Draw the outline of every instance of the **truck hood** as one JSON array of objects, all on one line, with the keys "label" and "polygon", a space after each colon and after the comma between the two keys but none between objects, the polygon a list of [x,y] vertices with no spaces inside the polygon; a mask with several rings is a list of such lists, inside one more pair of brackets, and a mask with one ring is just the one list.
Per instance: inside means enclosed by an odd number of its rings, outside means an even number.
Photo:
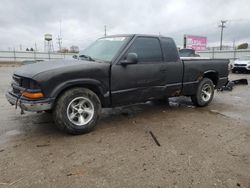
[{"label": "truck hood", "polygon": [[92,67],[96,67],[96,65],[100,63],[97,62],[80,60],[55,60],[57,61],[52,61],[40,62],[32,64],[24,65],[17,69],[14,73],[16,75],[23,77],[29,78],[33,78],[37,75],[44,72],[53,72],[57,70],[71,69],[72,68],[77,69],[77,67],[81,68],[82,69],[86,68],[88,69]]}]

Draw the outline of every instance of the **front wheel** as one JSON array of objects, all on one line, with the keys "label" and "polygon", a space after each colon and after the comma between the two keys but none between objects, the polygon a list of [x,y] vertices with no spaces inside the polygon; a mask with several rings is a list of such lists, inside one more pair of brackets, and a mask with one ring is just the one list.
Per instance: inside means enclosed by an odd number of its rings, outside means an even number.
[{"label": "front wheel", "polygon": [[191,96],[192,102],[197,106],[201,107],[206,106],[212,101],[214,94],[214,85],[212,81],[213,80],[207,79],[209,78],[205,78],[200,81],[197,91],[195,95]]},{"label": "front wheel", "polygon": [[90,132],[95,127],[101,110],[101,106],[100,101],[98,97],[95,93],[88,89],[84,88],[74,88],[64,92],[57,101],[54,109],[53,114],[54,120],[59,129],[71,134],[81,134]]}]

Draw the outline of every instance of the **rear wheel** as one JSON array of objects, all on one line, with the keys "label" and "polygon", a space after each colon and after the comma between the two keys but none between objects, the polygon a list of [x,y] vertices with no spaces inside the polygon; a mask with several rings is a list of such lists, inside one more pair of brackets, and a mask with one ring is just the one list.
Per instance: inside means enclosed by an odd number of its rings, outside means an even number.
[{"label": "rear wheel", "polygon": [[214,94],[214,85],[212,81],[213,80],[207,79],[209,78],[205,78],[200,81],[197,91],[195,95],[191,96],[192,102],[197,106],[201,107],[206,106],[212,101]]},{"label": "rear wheel", "polygon": [[56,124],[59,129],[71,134],[81,134],[90,132],[95,127],[101,110],[101,106],[100,101],[98,97],[95,93],[88,89],[84,88],[74,88],[67,91],[59,98],[53,111],[54,120]]}]

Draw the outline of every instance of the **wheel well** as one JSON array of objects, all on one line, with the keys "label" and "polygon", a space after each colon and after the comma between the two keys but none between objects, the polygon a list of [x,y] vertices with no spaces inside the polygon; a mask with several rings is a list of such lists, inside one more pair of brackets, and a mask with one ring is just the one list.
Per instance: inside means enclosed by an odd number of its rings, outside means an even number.
[{"label": "wheel well", "polygon": [[211,79],[215,86],[217,85],[218,81],[218,73],[214,72],[208,72],[206,73],[205,73],[203,77],[206,78],[207,78]]},{"label": "wheel well", "polygon": [[104,97],[101,92],[99,88],[97,88],[99,87],[94,85],[88,84],[76,84],[78,85],[73,85],[65,88],[61,91],[60,92],[56,97],[56,100],[65,92],[68,90],[70,90],[70,89],[79,87],[86,88],[92,91],[93,92],[99,97],[102,107],[104,106]]}]

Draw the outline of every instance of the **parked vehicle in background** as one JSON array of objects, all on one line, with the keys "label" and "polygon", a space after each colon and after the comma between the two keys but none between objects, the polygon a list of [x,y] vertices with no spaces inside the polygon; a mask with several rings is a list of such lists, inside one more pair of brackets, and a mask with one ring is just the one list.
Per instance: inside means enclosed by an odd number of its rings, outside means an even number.
[{"label": "parked vehicle in background", "polygon": [[228,81],[228,59],[197,59],[181,60],[174,41],[170,38],[161,36],[149,35],[118,35],[101,38],[96,41],[82,52],[76,60],[63,60],[38,63],[20,67],[13,75],[13,81],[9,90],[6,94],[7,99],[11,104],[20,106],[22,110],[37,112],[38,111],[52,111],[56,125],[62,130],[72,134],[80,134],[89,132],[95,127],[102,108],[119,106],[154,100],[159,100],[169,97],[180,96],[182,95],[191,97],[194,104],[201,107],[208,105],[212,101],[214,94],[214,89],[224,86]]},{"label": "parked vehicle in background", "polygon": [[35,63],[45,61],[43,60],[39,60],[41,59],[37,60],[24,60],[20,63],[23,65],[26,65]]},{"label": "parked vehicle in background", "polygon": [[180,49],[179,52],[179,56],[182,57],[200,57],[200,55],[195,53],[195,50],[194,49],[190,49],[184,48],[186,49]]},{"label": "parked vehicle in background", "polygon": [[243,56],[239,58],[234,61],[231,65],[231,69],[233,73],[238,72],[243,72],[250,71],[250,56]]}]

